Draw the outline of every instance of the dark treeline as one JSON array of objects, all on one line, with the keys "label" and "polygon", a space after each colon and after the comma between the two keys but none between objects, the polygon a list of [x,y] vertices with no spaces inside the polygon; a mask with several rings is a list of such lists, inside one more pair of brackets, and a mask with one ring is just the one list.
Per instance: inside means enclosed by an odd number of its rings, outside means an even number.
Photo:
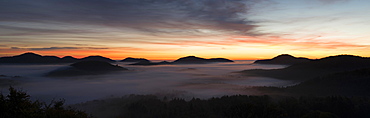
[{"label": "dark treeline", "polygon": [[296,85],[284,87],[254,87],[252,88],[260,91],[266,94],[281,95],[285,95],[300,96],[304,95],[319,96],[361,96],[370,97],[370,68],[366,68],[362,69],[359,69],[351,71],[348,71],[330,74],[323,76],[317,77],[313,79],[307,80],[303,82]]},{"label": "dark treeline", "polygon": [[104,100],[94,101],[76,105],[78,107],[90,108],[94,107],[94,110],[90,109],[93,114],[99,112],[102,117],[106,115],[113,115],[112,110],[107,110],[104,108],[113,108],[118,114],[113,117],[128,117],[135,118],[139,117],[172,118],[205,118],[209,117],[216,118],[347,118],[351,117],[362,118],[366,118],[370,117],[370,99],[363,97],[343,97],[339,96],[325,97],[278,97],[274,98],[267,96],[250,96],[244,95],[226,96],[204,100],[195,98],[187,101],[183,99],[176,98],[169,100],[166,98],[160,99],[155,96],[147,95],[132,95],[127,97],[117,98],[114,100]]},{"label": "dark treeline", "polygon": [[90,117],[84,112],[72,109],[73,108],[66,108],[62,105],[64,105],[64,100],[54,101],[48,104],[44,102],[38,101],[31,101],[30,99],[30,95],[28,95],[24,92],[15,89],[11,87],[9,89],[9,94],[7,95],[0,94],[0,118],[85,118]]},{"label": "dark treeline", "polygon": [[30,100],[30,96],[23,92],[10,88],[10,92],[7,96],[0,94],[0,118],[24,118],[28,117],[49,118],[79,118],[90,117],[86,114],[90,113],[95,117],[116,117],[139,118],[180,118],[205,118],[209,117],[216,118],[347,118],[351,117],[362,118],[366,118],[370,117],[370,99],[367,97],[344,97],[340,96],[318,97],[280,97],[258,96],[239,95],[218,97],[217,98],[203,99],[194,98],[190,100],[186,100],[179,98],[168,99],[167,97],[162,98],[152,95],[132,95],[119,98],[104,100],[99,100],[73,105],[72,107],[81,108],[85,108],[87,113],[72,109],[63,106],[64,101],[57,101],[47,104],[43,102]]}]

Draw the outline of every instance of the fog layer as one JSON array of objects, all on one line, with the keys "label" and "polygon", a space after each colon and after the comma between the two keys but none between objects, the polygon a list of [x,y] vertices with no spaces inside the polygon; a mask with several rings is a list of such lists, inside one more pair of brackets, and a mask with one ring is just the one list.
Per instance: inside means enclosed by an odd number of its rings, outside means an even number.
[{"label": "fog layer", "polygon": [[[69,65],[0,65],[0,79],[5,80],[12,80],[15,88],[21,89],[31,95],[35,99],[40,99],[46,101],[63,98],[66,99],[66,104],[72,104],[97,99],[122,96],[130,94],[150,94],[169,95],[188,98],[194,97],[205,98],[217,96],[240,94],[259,94],[252,91],[248,91],[243,88],[254,86],[282,86],[291,85],[293,82],[263,77],[252,77],[240,76],[232,72],[248,69],[267,69],[280,68],[285,67],[280,65],[267,65],[251,64],[253,61],[237,61],[233,63],[194,64],[180,65],[139,66],[130,66],[119,62],[115,63],[130,70],[128,71],[122,71],[101,75],[66,77],[53,78],[42,76],[46,73],[56,69],[65,67]],[[1,87],[1,92],[6,93],[9,85],[3,84]]]}]

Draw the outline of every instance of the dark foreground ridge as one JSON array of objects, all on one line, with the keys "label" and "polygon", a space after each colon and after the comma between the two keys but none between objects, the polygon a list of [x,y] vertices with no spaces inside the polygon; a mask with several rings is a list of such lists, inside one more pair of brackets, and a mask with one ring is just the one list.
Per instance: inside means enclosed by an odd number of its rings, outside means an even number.
[{"label": "dark foreground ridge", "polygon": [[247,70],[240,72],[247,75],[262,76],[267,76],[282,79],[294,80],[302,83],[293,86],[283,87],[256,87],[252,88],[267,94],[300,96],[304,95],[319,96],[349,96],[347,97],[353,96],[370,97],[370,93],[368,92],[370,89],[370,59],[362,57],[350,55],[339,55],[337,56],[332,56],[304,63],[295,64],[291,66],[282,69],[262,70]]},{"label": "dark foreground ridge", "polygon": [[295,80],[302,81],[330,74],[347,71],[352,71],[357,69],[370,68],[370,59],[362,57],[350,55],[340,55],[336,56],[332,56],[320,59],[302,63],[298,63],[287,67],[282,69],[277,69],[267,70],[259,69],[247,70],[241,71],[241,73],[254,76],[264,76],[288,80]]},{"label": "dark foreground ridge", "polygon": [[350,96],[365,96],[370,97],[370,91],[369,93],[370,87],[370,68],[365,68],[367,69],[358,69],[358,70],[342,72],[328,75],[309,80],[308,80],[297,85],[285,88],[285,91],[289,92],[295,95],[301,95],[305,94],[321,96],[333,95]]},{"label": "dark foreground ridge", "polygon": [[0,57],[0,63],[19,64],[46,64],[65,63],[73,63],[81,61],[97,61],[112,62],[116,62],[113,60],[105,57],[99,56],[89,56],[84,58],[78,59],[71,56],[66,56],[62,58],[61,58],[54,56],[41,56],[41,55],[29,52],[20,55],[8,57]]},{"label": "dark foreground ridge", "polygon": [[315,96],[341,96],[354,97],[352,96],[361,97],[370,97],[370,92],[369,94],[370,86],[370,67],[365,69],[360,69],[352,71],[341,72],[327,75],[308,80],[293,86],[283,87],[257,87],[251,88],[259,91],[263,93],[274,95],[280,95],[301,96],[308,96],[306,95]]},{"label": "dark foreground ridge", "polygon": [[70,65],[69,67],[61,68],[50,72],[45,75],[48,76],[57,77],[70,76],[89,75],[93,75],[109,73],[110,72],[117,71],[128,70],[128,69],[121,67],[117,65],[113,65],[107,62],[101,61],[82,61]]},{"label": "dark foreground ridge", "polygon": [[274,64],[287,65],[291,65],[299,63],[308,62],[313,60],[307,58],[299,57],[298,58],[290,55],[288,54],[281,54],[283,55],[279,55],[271,59],[257,60],[253,63],[260,64]]}]

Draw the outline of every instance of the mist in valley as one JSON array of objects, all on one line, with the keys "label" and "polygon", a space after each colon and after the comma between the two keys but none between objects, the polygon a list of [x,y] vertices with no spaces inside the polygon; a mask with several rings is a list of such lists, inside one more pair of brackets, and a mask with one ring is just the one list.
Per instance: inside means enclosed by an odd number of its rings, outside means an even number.
[{"label": "mist in valley", "polygon": [[[101,75],[93,75],[69,77],[44,77],[46,73],[57,69],[67,67],[69,64],[53,65],[0,65],[0,79],[5,80],[12,80],[11,85],[26,92],[32,96],[32,99],[37,99],[45,101],[50,101],[54,99],[65,99],[67,104],[74,104],[97,99],[111,98],[123,96],[131,94],[150,94],[166,96],[179,97],[186,99],[195,97],[198,98],[204,98],[217,97],[226,95],[245,94],[249,95],[258,94],[264,94],[251,91],[245,90],[246,87],[259,86],[286,86],[294,84],[290,81],[264,77],[251,77],[239,75],[233,72],[249,69],[272,69],[286,67],[282,65],[274,65],[252,64],[254,61],[237,61],[233,63],[190,64],[145,66],[140,66],[126,65],[130,63],[117,62],[113,63],[126,68],[130,70],[126,71],[119,71]],[[10,85],[1,85],[1,92],[6,93]]]}]

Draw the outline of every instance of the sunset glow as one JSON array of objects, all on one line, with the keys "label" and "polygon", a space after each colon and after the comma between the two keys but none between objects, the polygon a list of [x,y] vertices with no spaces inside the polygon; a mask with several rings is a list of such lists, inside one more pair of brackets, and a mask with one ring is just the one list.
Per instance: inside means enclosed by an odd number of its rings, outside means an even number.
[{"label": "sunset glow", "polygon": [[153,60],[173,60],[184,56],[193,55],[206,58],[221,57],[235,60],[258,59],[270,58],[280,54],[290,54],[298,57],[319,58],[332,55],[349,54],[370,57],[370,28],[369,1],[363,0],[229,0],[176,0],[172,1],[164,0],[111,0],[97,1],[75,0],[30,1],[26,0],[0,0],[0,56],[12,56],[27,52],[34,52],[42,55],[69,56],[80,58],[92,55],[99,55],[118,60],[128,57],[146,58]]}]

